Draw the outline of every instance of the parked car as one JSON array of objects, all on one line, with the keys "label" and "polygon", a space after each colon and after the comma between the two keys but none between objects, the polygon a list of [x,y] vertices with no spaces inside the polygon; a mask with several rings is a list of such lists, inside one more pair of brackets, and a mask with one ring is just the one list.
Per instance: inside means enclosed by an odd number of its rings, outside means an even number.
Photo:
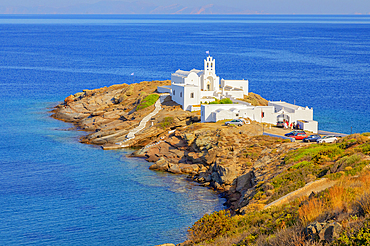
[{"label": "parked car", "polygon": [[282,121],[278,121],[276,125],[278,127],[279,127],[283,128],[284,126],[284,122]]},{"label": "parked car", "polygon": [[316,143],[331,143],[336,142],[338,138],[336,136],[332,135],[328,135],[324,136],[316,141],[318,142]]},{"label": "parked car", "polygon": [[232,124],[234,125],[241,126],[245,124],[245,121],[242,119],[235,119],[227,122],[225,122],[225,125],[232,125]]},{"label": "parked car", "polygon": [[317,142],[317,140],[321,138],[321,136],[317,134],[313,135],[311,135],[306,138],[303,139],[303,142]]},{"label": "parked car", "polygon": [[294,130],[290,132],[285,134],[286,135],[284,136],[291,137],[296,133],[302,132],[305,133],[303,130]]},{"label": "parked car", "polygon": [[308,137],[306,133],[304,132],[297,132],[292,136],[291,137],[296,139],[297,140],[301,140]]}]

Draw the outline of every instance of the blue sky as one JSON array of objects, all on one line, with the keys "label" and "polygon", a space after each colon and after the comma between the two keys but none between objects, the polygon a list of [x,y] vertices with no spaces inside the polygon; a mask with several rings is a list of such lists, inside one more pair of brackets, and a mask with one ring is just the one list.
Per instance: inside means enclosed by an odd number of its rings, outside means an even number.
[{"label": "blue sky", "polygon": [[[370,14],[370,0],[231,0],[227,1],[223,0],[174,0],[144,0],[142,1],[154,3],[158,5],[170,5],[176,3],[186,6],[191,7],[206,5],[211,3],[230,7],[239,7],[260,13],[285,14],[353,14],[357,13],[366,14]],[[80,3],[93,3],[101,0],[0,0],[0,6],[36,6],[41,5],[46,6],[61,7],[68,6]]]}]

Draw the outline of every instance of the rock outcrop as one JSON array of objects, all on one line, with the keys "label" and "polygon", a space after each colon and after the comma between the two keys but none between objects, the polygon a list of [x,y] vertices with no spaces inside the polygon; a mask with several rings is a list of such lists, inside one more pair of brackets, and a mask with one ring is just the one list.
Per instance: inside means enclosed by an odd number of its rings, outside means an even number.
[{"label": "rock outcrop", "polygon": [[[168,85],[170,81],[151,81],[128,85],[127,84],[115,85],[98,89],[88,90],[68,96],[63,103],[54,108],[52,117],[61,120],[72,123],[79,129],[90,132],[81,138],[81,142],[90,144],[103,145],[112,145],[126,140],[128,133],[139,125],[140,121],[154,110],[154,105],[144,109],[137,110],[136,108],[147,95],[155,93],[158,85]],[[135,133],[135,139],[127,142],[127,146],[144,146],[153,140],[168,132],[169,127],[181,127],[196,122],[200,121],[200,117],[194,113],[183,111],[180,106],[169,99],[162,102],[162,109],[143,126],[140,131]],[[170,125],[164,125],[163,122],[166,117],[170,117],[173,119]]]},{"label": "rock outcrop", "polygon": [[288,168],[281,164],[283,157],[289,150],[300,147],[302,143],[293,143],[279,139],[266,136],[261,136],[261,126],[256,123],[239,127],[231,127],[214,124],[204,124],[199,123],[183,128],[178,128],[173,132],[164,136],[160,141],[156,140],[145,147],[133,153],[131,157],[141,157],[150,162],[155,162],[149,168],[153,170],[165,171],[177,174],[188,174],[190,178],[204,186],[210,187],[223,193],[227,198],[227,204],[233,212],[244,213],[245,208],[252,202],[255,194],[255,188],[257,184],[264,182],[267,195],[272,194],[273,186],[267,182],[272,178]]},{"label": "rock outcrop", "polygon": [[307,226],[304,230],[305,235],[307,240],[318,241],[324,243],[331,243],[334,239],[338,237],[342,230],[342,226],[340,223],[333,221],[330,221],[326,222],[322,222],[324,223],[316,222],[312,223]]},{"label": "rock outcrop", "polygon": [[[226,205],[234,212],[243,213],[253,201],[257,186],[262,183],[266,183],[275,176],[284,171],[287,167],[281,164],[285,153],[293,149],[300,148],[301,143],[293,143],[262,135],[262,126],[255,122],[239,127],[222,125],[222,123],[214,123],[200,124],[200,112],[191,112],[185,111],[168,97],[161,102],[161,110],[157,110],[156,114],[151,114],[154,110],[154,105],[137,111],[137,107],[146,96],[155,93],[158,85],[168,85],[171,81],[152,81],[129,85],[123,84],[91,90],[86,90],[67,97],[62,104],[54,108],[52,117],[73,123],[77,128],[89,132],[79,140],[83,143],[100,145],[104,148],[118,148],[123,146],[139,148],[130,157],[141,157],[152,163],[149,168],[153,170],[164,171],[176,174],[188,174],[190,178],[204,186],[210,187],[223,193],[227,199]],[[135,131],[135,138],[127,138],[130,132],[137,127],[143,118],[147,118],[151,115],[150,119],[140,127],[140,131]],[[265,196],[269,197],[274,192],[266,186]],[[255,96],[260,103],[264,103],[262,99]]]}]

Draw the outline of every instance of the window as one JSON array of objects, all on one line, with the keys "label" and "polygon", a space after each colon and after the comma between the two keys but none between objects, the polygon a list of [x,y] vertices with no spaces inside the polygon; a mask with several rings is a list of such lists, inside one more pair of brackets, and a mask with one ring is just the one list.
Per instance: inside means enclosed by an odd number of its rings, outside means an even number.
[{"label": "window", "polygon": [[180,92],[180,97],[182,97],[182,92]]},{"label": "window", "polygon": [[175,90],[173,90],[173,95],[175,95]]},{"label": "window", "polygon": [[207,84],[207,90],[210,91],[210,84]]},{"label": "window", "polygon": [[194,98],[194,94],[193,91],[190,95],[190,98]]}]

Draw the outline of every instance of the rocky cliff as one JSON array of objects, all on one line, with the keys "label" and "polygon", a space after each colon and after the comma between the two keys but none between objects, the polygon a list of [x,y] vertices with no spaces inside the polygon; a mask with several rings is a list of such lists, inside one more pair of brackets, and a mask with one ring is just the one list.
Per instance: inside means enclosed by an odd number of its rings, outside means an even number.
[{"label": "rocky cliff", "polygon": [[[162,103],[162,108],[133,139],[127,139],[127,134],[138,125],[143,118],[154,110],[154,105],[138,110],[138,106],[146,96],[155,93],[158,85],[168,85],[171,81],[153,81],[128,85],[124,84],[92,90],[86,90],[67,97],[64,102],[54,108],[52,117],[73,123],[77,128],[89,132],[86,136],[81,137],[80,141],[84,143],[100,145],[104,147],[119,147],[118,143],[125,142],[125,146],[140,148],[130,156],[133,157],[142,157],[151,162],[150,169],[169,172],[177,174],[188,174],[191,179],[204,185],[222,192],[228,199],[227,205],[235,212],[244,213],[245,208],[253,202],[256,185],[262,182],[266,182],[287,168],[280,165],[283,157],[289,150],[300,148],[301,144],[270,137],[262,136],[262,126],[256,122],[252,122],[241,127],[231,126],[226,126],[222,123],[198,123],[200,119],[199,112],[192,112],[184,111],[168,97]],[[254,93],[244,99],[252,101],[257,105],[264,105],[267,101]]]},{"label": "rocky cliff", "polygon": [[[229,216],[229,212],[221,211],[206,215],[189,229],[189,240],[180,245],[194,245],[194,242],[215,242],[209,245],[230,245],[234,243],[240,245],[308,245],[307,242],[345,242],[356,236],[358,240],[363,240],[362,231],[368,228],[369,201],[370,153],[370,133],[349,135],[333,144],[322,144],[295,142],[263,135],[263,126],[252,121],[240,127],[231,125],[226,127],[223,122],[211,123],[200,123],[200,113],[184,111],[168,97],[161,96],[161,108],[154,116],[136,133],[134,138],[127,139],[128,133],[138,126],[141,120],[154,111],[154,102],[148,103],[146,97],[157,98],[156,89],[158,85],[168,85],[170,81],[153,81],[129,85],[125,84],[84,91],[67,97],[64,102],[54,108],[52,117],[73,123],[76,128],[89,132],[86,136],[81,137],[81,142],[100,145],[106,148],[123,147],[120,143],[125,142],[125,146],[138,148],[129,156],[144,158],[150,163],[150,169],[178,174],[187,174],[190,179],[204,186],[217,190],[227,198],[226,204],[231,212],[240,216]],[[253,93],[243,99],[255,105],[265,105],[267,101]],[[354,231],[348,229],[358,224],[358,228]],[[215,234],[209,234],[209,227]],[[138,106],[146,103],[147,107]]]}]

